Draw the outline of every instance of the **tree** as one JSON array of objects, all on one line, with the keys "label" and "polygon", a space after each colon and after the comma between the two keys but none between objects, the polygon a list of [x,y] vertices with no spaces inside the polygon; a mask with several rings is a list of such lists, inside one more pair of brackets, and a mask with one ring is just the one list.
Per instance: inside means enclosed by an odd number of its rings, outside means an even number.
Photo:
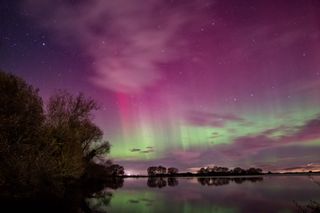
[{"label": "tree", "polygon": [[178,169],[173,167],[169,167],[171,168],[168,168],[168,174],[173,175],[178,173]]},{"label": "tree", "polygon": [[[22,192],[30,188],[29,192],[36,194],[46,186],[50,184],[50,190],[63,194],[65,185],[70,180],[80,179],[85,173],[89,165],[93,163],[92,159],[101,155],[109,151],[110,146],[108,142],[102,140],[102,131],[92,122],[92,112],[98,108],[96,103],[91,98],[86,98],[81,94],[74,96],[66,92],[60,92],[50,98],[46,110],[43,110],[42,100],[38,94],[38,90],[29,85],[23,80],[15,76],[0,71],[0,173],[0,184],[7,185],[6,189],[15,188]],[[113,168],[115,174],[123,174],[123,167],[117,165]]]},{"label": "tree", "polygon": [[157,172],[157,167],[153,166],[151,168],[150,166],[147,170],[148,175],[151,176],[155,175]]},{"label": "tree", "polygon": [[35,181],[34,175],[42,171],[39,165],[43,163],[43,159],[39,156],[39,152],[42,148],[43,130],[43,125],[44,115],[42,107],[42,100],[38,94],[38,90],[29,85],[22,79],[13,75],[5,73],[0,71],[0,146],[0,179],[7,184],[12,183],[26,183]]},{"label": "tree", "polygon": [[202,167],[198,172],[198,174],[206,174],[206,169]]},{"label": "tree", "polygon": [[257,173],[261,174],[263,171],[261,168],[256,168]]},{"label": "tree", "polygon": [[160,167],[159,165],[156,171],[157,171],[157,174],[166,174],[167,170],[166,168],[160,165]]},{"label": "tree", "polygon": [[248,175],[249,174],[261,174],[262,173],[262,169],[258,168],[252,168],[254,167],[250,168],[247,170]]},{"label": "tree", "polygon": [[233,169],[233,173],[236,174],[244,174],[247,172],[245,170],[239,167],[237,167]]},{"label": "tree", "polygon": [[109,152],[110,147],[109,142],[102,140],[102,132],[92,121],[92,111],[97,110],[98,106],[94,100],[90,98],[85,98],[82,93],[76,96],[72,96],[69,92],[61,91],[50,98],[47,110],[47,123],[51,132],[51,136],[55,139],[58,144],[73,143],[80,146],[85,160],[88,162],[96,156]]},{"label": "tree", "polygon": [[124,167],[117,164],[114,164],[112,165],[106,169],[109,170],[111,175],[114,176],[123,176],[124,174]]},{"label": "tree", "polygon": [[46,111],[46,115],[45,126],[47,131],[48,141],[52,144],[54,152],[51,154],[59,161],[59,167],[56,172],[60,176],[76,178],[81,177],[86,169],[91,166],[90,161],[95,157],[108,152],[110,148],[109,142],[102,140],[102,132],[92,121],[92,112],[98,109],[97,105],[93,99],[84,97],[81,93],[76,96],[64,91],[59,91],[49,99]]},{"label": "tree", "polygon": [[230,170],[226,167],[215,167],[214,172],[221,173],[228,173],[229,171]]},{"label": "tree", "polygon": [[1,142],[5,141],[12,145],[12,144],[25,143],[29,143],[36,139],[39,133],[39,129],[42,125],[44,118],[42,107],[42,99],[38,95],[38,90],[29,85],[27,85],[25,81],[15,76],[0,71],[0,101],[1,105],[0,110],[0,130]]},{"label": "tree", "polygon": [[148,168],[147,171],[149,176],[158,175],[162,175],[166,174],[167,170],[166,168],[160,165],[160,166],[157,167],[153,166]]}]

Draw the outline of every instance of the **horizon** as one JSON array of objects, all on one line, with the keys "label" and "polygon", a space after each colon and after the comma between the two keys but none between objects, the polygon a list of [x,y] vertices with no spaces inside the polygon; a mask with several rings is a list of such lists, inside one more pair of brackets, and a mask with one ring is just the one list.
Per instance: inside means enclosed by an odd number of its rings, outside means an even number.
[{"label": "horizon", "polygon": [[[278,173],[301,173],[316,172],[314,173],[320,172],[320,164],[315,165],[313,164],[309,165],[292,167],[279,169],[275,170],[263,170],[263,173],[269,173],[267,172]],[[140,175],[147,175],[147,168],[144,170],[138,170],[140,171],[132,170],[126,170],[126,168],[124,168],[125,170],[125,175],[131,176]],[[219,165],[205,165],[207,166],[197,167],[191,168],[187,170],[179,170],[179,173],[186,173],[190,172],[194,174],[195,174],[202,168],[217,166]],[[237,167],[231,167],[228,169],[233,169]],[[171,166],[165,166],[164,167],[168,168]],[[160,166],[158,165],[153,165],[156,166]],[[249,169],[247,168],[242,168],[245,169]]]},{"label": "horizon", "polygon": [[97,101],[100,108],[94,115],[94,122],[104,131],[104,138],[111,142],[111,151],[106,157],[121,165],[131,174],[144,171],[150,166],[177,167],[181,172],[213,165],[247,168],[258,167],[266,171],[320,171],[320,92],[320,16],[320,2],[315,0],[254,1],[190,0],[154,0],[146,2],[141,0],[98,1],[62,1],[58,4],[53,0],[21,0],[1,3],[0,14],[0,69],[23,78],[30,84],[37,88],[45,103],[56,90],[67,90],[73,93],[83,92]]}]

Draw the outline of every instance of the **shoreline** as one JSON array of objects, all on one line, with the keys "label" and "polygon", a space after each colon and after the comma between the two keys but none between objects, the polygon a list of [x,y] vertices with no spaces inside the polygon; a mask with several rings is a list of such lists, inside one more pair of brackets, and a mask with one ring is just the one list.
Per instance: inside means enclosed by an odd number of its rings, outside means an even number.
[{"label": "shoreline", "polygon": [[179,178],[198,177],[208,177],[227,178],[232,178],[251,177],[258,177],[265,176],[263,177],[272,176],[316,176],[320,175],[320,172],[313,172],[311,173],[307,172],[305,173],[275,173],[267,174],[269,173],[259,174],[246,174],[242,175],[228,174],[210,174],[206,175],[192,174],[187,174],[167,175],[151,175],[153,176],[147,175],[129,175],[117,176],[115,177],[124,178]]}]

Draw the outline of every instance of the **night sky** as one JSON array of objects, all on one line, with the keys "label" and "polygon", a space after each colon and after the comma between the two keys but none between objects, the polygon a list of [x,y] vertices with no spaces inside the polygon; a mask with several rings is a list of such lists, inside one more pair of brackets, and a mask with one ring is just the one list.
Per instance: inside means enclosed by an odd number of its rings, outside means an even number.
[{"label": "night sky", "polygon": [[81,92],[95,99],[101,107],[95,114],[95,121],[112,145],[110,156],[115,162],[124,166],[128,173],[143,173],[149,165],[175,166],[183,171],[192,170],[202,166],[215,165],[231,167],[239,166],[244,168],[254,166],[273,171],[293,168],[320,169],[320,1],[314,0],[119,0],[0,0],[0,68],[24,78],[27,82],[39,88],[45,102],[57,89],[65,89],[75,94]]}]

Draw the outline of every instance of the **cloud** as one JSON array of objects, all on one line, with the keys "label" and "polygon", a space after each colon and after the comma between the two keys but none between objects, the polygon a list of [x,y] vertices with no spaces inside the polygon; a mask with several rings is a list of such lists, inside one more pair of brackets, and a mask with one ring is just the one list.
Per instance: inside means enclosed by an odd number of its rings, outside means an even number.
[{"label": "cloud", "polygon": [[210,139],[215,139],[220,137],[220,134],[216,132],[213,132],[209,138]]},{"label": "cloud", "polygon": [[310,163],[306,165],[303,165],[292,167],[280,169],[277,171],[282,172],[307,172],[311,171],[316,172],[320,172],[320,164],[314,163],[316,164],[312,163]]},{"label": "cloud", "polygon": [[[289,85],[290,89],[295,92],[301,93],[310,92],[316,92],[318,95],[318,93],[320,86],[320,79],[313,79],[306,82],[298,82],[291,85]],[[320,76],[320,72],[317,72],[316,75]]]},{"label": "cloud", "polygon": [[188,151],[176,150],[169,153],[171,154],[177,158],[178,159],[179,159],[184,162],[193,162],[198,161],[200,156],[201,156],[201,152],[193,150]]},{"label": "cloud", "polygon": [[[320,146],[316,145],[303,146],[303,144],[292,144],[288,146],[284,146],[276,147],[276,146],[264,149],[257,153],[249,156],[250,161],[256,162],[260,164],[264,167],[268,166],[274,167],[270,169],[272,170],[286,167],[290,167],[298,165],[307,164],[311,162],[317,161],[320,150]],[[277,159],[277,164],[271,163],[275,160],[273,159]],[[270,165],[263,165],[268,164]]]},{"label": "cloud", "polygon": [[140,153],[146,153],[144,154],[149,153],[155,152],[155,151],[154,147],[150,146],[147,146],[144,151],[143,149]]},{"label": "cloud", "polygon": [[305,142],[313,140],[320,139],[320,116],[319,114],[316,118],[309,120],[303,125],[301,125],[295,133],[291,135],[282,137],[280,140],[284,143],[301,142]]},{"label": "cloud", "polygon": [[141,149],[135,148],[134,148],[129,151],[133,152],[137,152],[141,151]]},{"label": "cloud", "polygon": [[155,151],[153,150],[144,150],[140,151],[140,153],[151,153]]},{"label": "cloud", "polygon": [[175,43],[172,41],[180,28],[190,20],[191,16],[188,11],[196,9],[201,9],[201,4],[197,4],[199,0],[193,1],[185,1],[184,4],[165,1],[153,0],[118,0],[114,1],[108,0],[104,1],[100,0],[86,0],[74,1],[68,0],[64,1],[60,0],[24,0],[24,9],[27,9],[43,27],[48,29],[58,37],[60,43],[70,43],[75,42],[83,48],[83,52],[89,56],[93,61],[92,65],[94,70],[91,77],[91,82],[98,86],[120,92],[131,93],[140,91],[153,85],[162,78],[162,73],[159,67],[159,63],[164,63],[175,59],[176,53]]},{"label": "cloud", "polygon": [[163,156],[159,158],[155,159],[147,160],[121,160],[116,161],[116,163],[118,163],[122,165],[126,168],[134,168],[134,170],[141,174],[145,174],[147,170],[148,167],[161,165],[166,167],[170,167],[173,166],[177,168],[181,171],[185,171],[185,169],[193,165],[199,165],[202,158],[201,155],[201,151],[199,150],[192,150],[186,151],[177,149],[167,153]]},{"label": "cloud", "polygon": [[226,123],[231,122],[236,122],[240,124],[249,124],[249,122],[242,118],[233,114],[221,114],[205,112],[197,111],[193,111],[189,112],[186,119],[188,123],[193,125],[200,126],[206,126],[220,128],[224,127]]},{"label": "cloud", "polygon": [[280,134],[284,135],[284,134],[288,135],[293,133],[295,131],[295,127],[291,127],[283,125],[277,127],[264,130],[264,131],[260,134],[265,135],[271,136]]},{"label": "cloud", "polygon": [[150,146],[147,147],[143,150],[139,148],[133,148],[129,150],[132,152],[137,152],[147,154],[145,153],[150,153],[155,152],[154,148]]},{"label": "cloud", "polygon": [[[264,149],[274,147],[279,147],[287,145],[296,144],[300,144],[308,142],[315,140],[320,140],[320,115],[314,118],[307,121],[302,125],[298,126],[282,126],[275,128],[266,130],[256,135],[251,135],[239,137],[234,139],[233,143],[225,145],[217,145],[217,149],[223,153],[228,156],[237,157],[241,157],[250,155],[258,152]],[[276,133],[281,135],[275,135]]]}]

